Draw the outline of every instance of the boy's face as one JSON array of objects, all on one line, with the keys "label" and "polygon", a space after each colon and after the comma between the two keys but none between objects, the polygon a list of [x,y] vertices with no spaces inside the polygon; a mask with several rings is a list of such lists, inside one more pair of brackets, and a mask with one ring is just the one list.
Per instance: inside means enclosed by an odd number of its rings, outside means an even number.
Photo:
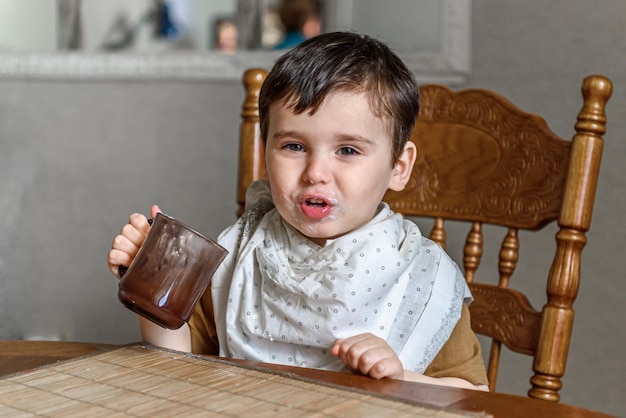
[{"label": "boy's face", "polygon": [[292,226],[314,242],[324,246],[326,240],[335,238],[360,227],[372,219],[383,196],[387,189],[401,190],[407,181],[415,159],[415,146],[409,141],[396,167],[391,166],[391,139],[386,121],[372,114],[367,95],[363,93],[337,92],[330,94],[313,116],[306,112],[296,115],[279,103],[270,106],[268,133],[266,143],[266,166],[274,203],[281,216]]}]

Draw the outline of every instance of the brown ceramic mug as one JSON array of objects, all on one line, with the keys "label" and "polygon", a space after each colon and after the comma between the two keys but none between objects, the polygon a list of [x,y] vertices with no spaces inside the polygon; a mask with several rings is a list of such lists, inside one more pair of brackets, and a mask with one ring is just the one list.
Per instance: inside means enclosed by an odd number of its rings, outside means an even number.
[{"label": "brown ceramic mug", "polygon": [[158,213],[155,217],[147,237],[130,266],[125,272],[120,269],[122,277],[119,283],[118,298],[129,309],[168,329],[177,329],[189,320],[196,304],[209,285],[212,276],[227,254],[226,250],[215,242],[168,215]]}]

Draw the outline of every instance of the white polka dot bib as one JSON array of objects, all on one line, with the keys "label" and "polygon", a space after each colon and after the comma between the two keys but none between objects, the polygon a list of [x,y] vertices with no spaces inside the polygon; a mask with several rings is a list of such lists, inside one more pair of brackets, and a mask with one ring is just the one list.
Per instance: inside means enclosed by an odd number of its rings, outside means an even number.
[{"label": "white polka dot bib", "polygon": [[383,202],[377,215],[366,225],[321,247],[311,242],[285,222],[274,208],[261,217],[258,211],[253,211],[220,237],[220,242],[232,251],[234,263],[213,278],[213,296],[216,315],[226,314],[225,329],[218,328],[221,355],[290,365],[337,370],[344,369],[343,363],[329,352],[336,338],[344,338],[364,333],[371,333],[387,341],[400,358],[405,369],[423,373],[450,335],[459,318],[464,297],[469,296],[469,290],[458,268],[438,245],[423,236],[415,224],[394,213]]}]

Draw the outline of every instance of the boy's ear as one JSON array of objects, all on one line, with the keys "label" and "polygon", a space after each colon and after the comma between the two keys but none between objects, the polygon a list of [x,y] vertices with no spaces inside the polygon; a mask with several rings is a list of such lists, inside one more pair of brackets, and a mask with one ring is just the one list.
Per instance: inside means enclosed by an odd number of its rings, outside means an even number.
[{"label": "boy's ear", "polygon": [[399,191],[403,190],[410,178],[417,155],[417,149],[414,143],[410,140],[408,140],[400,157],[394,167],[388,188],[394,191]]}]

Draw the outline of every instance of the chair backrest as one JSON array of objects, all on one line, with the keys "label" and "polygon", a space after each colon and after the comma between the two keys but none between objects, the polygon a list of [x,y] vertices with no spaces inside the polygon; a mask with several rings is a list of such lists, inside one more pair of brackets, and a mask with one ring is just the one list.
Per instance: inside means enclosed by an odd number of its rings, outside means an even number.
[{"label": "chair backrest", "polygon": [[[440,84],[420,86],[421,100],[419,117],[411,137],[418,149],[418,157],[409,185],[401,192],[388,192],[384,198],[394,210],[408,216],[434,218],[430,238],[446,248],[446,220],[467,222],[469,231],[461,244],[463,251],[462,267],[474,297],[470,309],[472,326],[475,332],[490,337],[492,341],[487,368],[491,391],[495,390],[502,343],[512,351],[533,356],[533,373],[528,396],[558,402],[566,365],[574,318],[573,304],[579,289],[581,256],[592,215],[606,123],[605,106],[612,92],[612,82],[603,76],[590,76],[584,79],[582,88],[583,104],[577,118],[573,139],[569,142],[554,135],[541,117],[524,112],[496,93],[475,89],[454,92]],[[525,294],[508,286],[518,263],[520,244],[518,230],[536,231],[553,222],[557,223],[556,246],[550,271],[535,273],[545,278],[547,289],[545,303],[540,311],[534,310]],[[258,96],[266,71],[250,68],[243,77],[246,94],[242,112],[238,189],[238,203],[242,212],[248,184],[264,175],[263,146],[259,131]],[[500,278],[490,284],[475,281],[485,245],[484,224],[501,227],[503,235],[493,275]]]}]

